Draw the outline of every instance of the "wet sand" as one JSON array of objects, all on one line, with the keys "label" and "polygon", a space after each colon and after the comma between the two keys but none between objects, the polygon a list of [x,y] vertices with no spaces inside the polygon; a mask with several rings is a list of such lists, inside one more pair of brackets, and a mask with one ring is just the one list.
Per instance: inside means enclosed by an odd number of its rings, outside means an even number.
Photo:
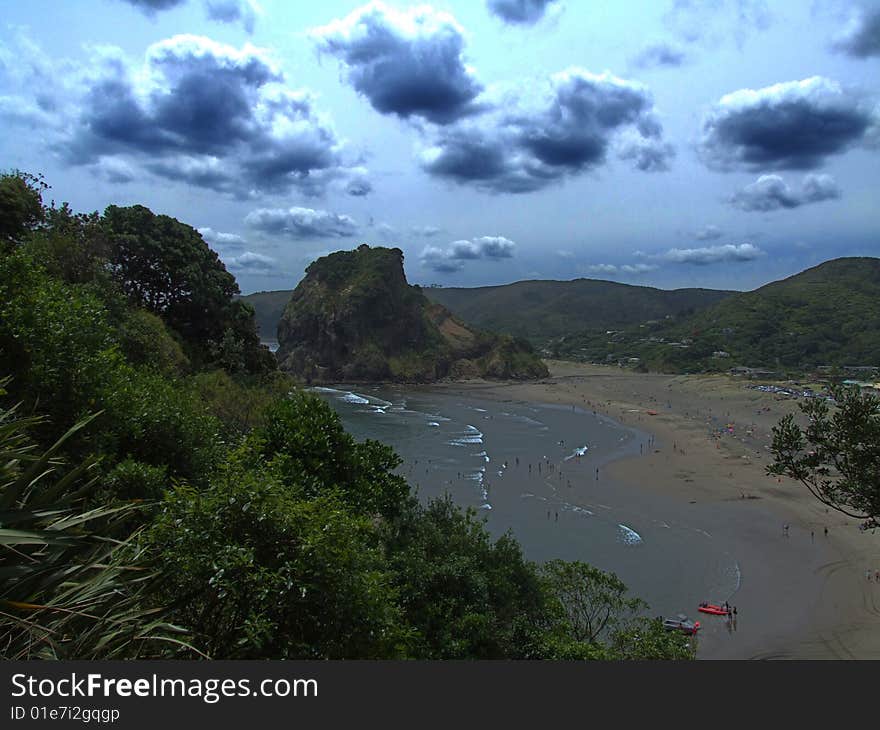
[{"label": "wet sand", "polygon": [[[767,476],[764,470],[769,461],[770,430],[784,414],[798,411],[795,401],[776,399],[773,394],[747,389],[748,380],[723,376],[672,376],[636,373],[619,368],[550,362],[551,378],[534,383],[503,384],[480,382],[435,386],[440,389],[486,398],[573,406],[607,416],[653,437],[653,444],[646,440],[601,467],[603,484],[608,489],[630,490],[644,510],[659,511],[702,526],[717,547],[736,555],[741,575],[740,585],[730,600],[738,609],[735,627],[721,618],[696,613],[697,596],[682,597],[685,613],[702,621],[699,658],[782,658],[827,659],[880,658],[880,583],[866,580],[866,571],[880,570],[880,535],[860,531],[854,521],[821,505],[797,482]],[[596,502],[594,476],[585,469],[566,470],[566,500],[575,505]],[[694,568],[684,563],[682,572]]]}]

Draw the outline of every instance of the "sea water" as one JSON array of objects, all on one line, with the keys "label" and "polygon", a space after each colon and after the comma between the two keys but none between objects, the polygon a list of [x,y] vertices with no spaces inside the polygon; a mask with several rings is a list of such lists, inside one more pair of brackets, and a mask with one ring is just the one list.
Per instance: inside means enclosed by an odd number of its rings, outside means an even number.
[{"label": "sea water", "polygon": [[731,601],[742,579],[732,545],[712,535],[710,516],[653,493],[643,485],[620,485],[605,475],[605,466],[615,458],[638,455],[647,444],[648,434],[587,410],[565,406],[505,401],[435,389],[337,386],[312,389],[334,407],[347,430],[357,439],[375,439],[392,446],[404,461],[399,470],[423,502],[448,493],[462,507],[475,509],[484,516],[486,527],[495,538],[511,530],[529,559],[544,561],[556,558],[584,561],[617,574],[634,594],[648,601],[653,615],[694,614],[700,600]]}]

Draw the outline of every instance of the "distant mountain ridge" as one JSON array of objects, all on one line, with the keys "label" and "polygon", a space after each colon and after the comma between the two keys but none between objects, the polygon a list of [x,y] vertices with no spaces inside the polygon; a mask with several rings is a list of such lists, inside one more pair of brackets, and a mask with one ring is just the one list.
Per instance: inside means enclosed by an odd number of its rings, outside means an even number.
[{"label": "distant mountain ridge", "polygon": [[622,327],[646,321],[695,312],[730,296],[735,292],[707,289],[688,289],[666,290],[584,278],[570,281],[522,281],[507,285],[473,288],[430,288],[425,290],[426,295],[469,323],[495,331],[526,338],[535,344],[542,344],[550,339],[593,327],[608,329]]},{"label": "distant mountain ridge", "polygon": [[440,304],[430,302],[419,287],[408,285],[403,268],[402,250],[362,245],[352,251],[340,251],[315,260],[306,270],[306,276],[292,293],[278,325],[278,360],[282,369],[311,382],[387,381],[404,382],[431,382],[443,378],[481,377],[511,379],[544,378],[549,372],[527,342],[486,332],[462,323]]},{"label": "distant mountain ridge", "polygon": [[649,369],[672,371],[721,370],[736,365],[777,369],[796,369],[811,365],[880,366],[880,259],[871,257],[851,257],[830,260],[785,279],[768,284],[753,291],[734,294],[717,303],[689,316],[629,327],[611,336],[599,331],[573,333],[554,343],[555,354],[565,358],[591,360],[616,360],[636,358]]}]

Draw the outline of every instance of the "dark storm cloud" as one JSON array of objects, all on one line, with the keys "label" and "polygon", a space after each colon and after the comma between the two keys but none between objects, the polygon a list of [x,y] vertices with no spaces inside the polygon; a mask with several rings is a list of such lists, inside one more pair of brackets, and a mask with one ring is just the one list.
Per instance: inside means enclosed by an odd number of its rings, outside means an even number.
[{"label": "dark storm cloud", "polygon": [[256,17],[255,11],[251,3],[246,0],[205,0],[205,11],[208,18],[215,21],[230,24],[240,22],[248,34],[253,33]]},{"label": "dark storm cloud", "polygon": [[856,93],[844,90],[838,83],[822,77],[813,77],[805,80],[778,84],[757,90],[745,89],[723,96],[703,120],[699,154],[708,167],[718,170],[808,170],[820,167],[829,156],[842,153],[861,142],[867,142],[873,126],[877,124],[876,113],[865,99]]},{"label": "dark storm cloud", "polygon": [[494,192],[523,193],[541,189],[564,178],[604,164],[613,137],[622,130],[628,130],[644,144],[655,144],[653,151],[633,152],[632,156],[643,169],[660,169],[672,152],[660,142],[661,128],[654,116],[651,96],[642,86],[619,79],[609,74],[596,75],[574,67],[551,77],[548,92],[537,105],[528,106],[517,99],[497,106],[495,113],[437,130],[422,155],[422,168],[431,175]]},{"label": "dark storm cloud", "polygon": [[543,18],[547,10],[556,0],[487,0],[487,8],[489,12],[509,24],[534,25]]},{"label": "dark storm cloud", "polygon": [[794,191],[778,175],[766,175],[759,177],[757,181],[736,192],[729,200],[733,206],[745,211],[766,212],[781,209],[792,209],[804,205],[842,197],[840,190],[831,176],[810,174],[804,178],[800,191]]},{"label": "dark storm cloud", "polygon": [[140,10],[146,14],[152,16],[158,12],[171,9],[187,2],[187,0],[121,0]]},{"label": "dark storm cloud", "polygon": [[256,191],[282,192],[295,188],[306,194],[319,194],[329,182],[348,173],[341,155],[341,143],[331,126],[317,114],[310,94],[285,88],[283,75],[261,50],[247,44],[240,50],[199,36],[177,36],[150,46],[143,71],[132,69],[118,54],[110,53],[101,62],[68,137],[59,148],[71,164],[92,164],[99,158],[118,154],[142,161],[146,168],[160,176],[246,197]]},{"label": "dark storm cloud", "polygon": [[[257,14],[253,2],[249,0],[204,0],[203,5],[206,17],[210,20],[228,24],[240,22],[249,35],[253,32]],[[139,9],[150,17],[155,17],[159,12],[169,10],[186,4],[189,0],[122,0],[122,1]]]},{"label": "dark storm cloud", "polygon": [[299,207],[292,207],[288,209],[271,209],[263,208],[252,211],[245,218],[245,224],[256,230],[273,235],[290,237],[299,239],[312,238],[340,238],[354,236],[357,232],[357,226],[354,220],[348,216],[325,211]]},{"label": "dark storm cloud", "polygon": [[452,16],[424,5],[400,12],[379,2],[373,2],[325,26],[313,29],[310,33],[320,52],[337,57],[346,70],[348,81],[379,113],[396,115],[402,118],[420,117],[438,124],[446,124],[479,111],[474,101],[483,88],[464,61],[465,33]]},{"label": "dark storm cloud", "polygon": [[848,26],[835,40],[833,48],[852,57],[864,59],[873,56],[880,56],[880,6],[869,9],[863,9],[853,18]]},{"label": "dark storm cloud", "polygon": [[668,43],[656,43],[645,48],[637,55],[632,60],[632,64],[636,67],[642,69],[647,69],[657,67],[678,67],[684,64],[687,58],[686,53],[679,48]]}]

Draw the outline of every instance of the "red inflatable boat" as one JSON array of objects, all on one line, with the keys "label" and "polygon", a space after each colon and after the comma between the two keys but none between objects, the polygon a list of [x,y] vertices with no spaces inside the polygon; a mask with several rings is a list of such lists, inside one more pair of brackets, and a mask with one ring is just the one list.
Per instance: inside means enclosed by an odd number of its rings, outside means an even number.
[{"label": "red inflatable boat", "polygon": [[701,603],[697,609],[701,612],[716,615],[727,615],[731,612],[723,606],[707,603]]}]

